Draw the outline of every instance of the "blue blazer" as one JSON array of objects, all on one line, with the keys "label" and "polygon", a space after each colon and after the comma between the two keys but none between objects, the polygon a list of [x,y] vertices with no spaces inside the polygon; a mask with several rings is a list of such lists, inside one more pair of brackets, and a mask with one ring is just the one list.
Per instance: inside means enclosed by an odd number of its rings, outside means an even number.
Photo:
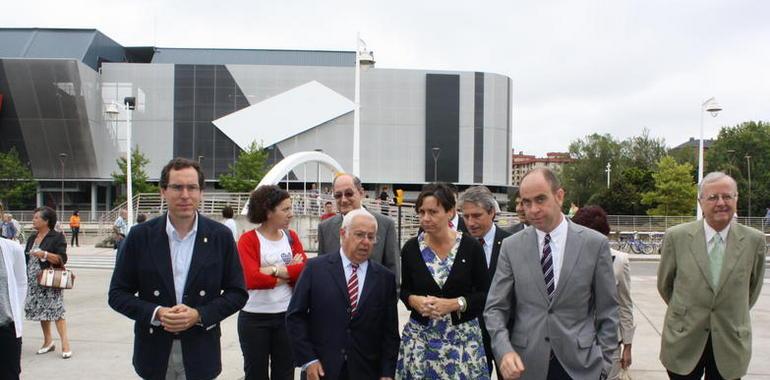
[{"label": "blue blazer", "polygon": [[[171,307],[177,304],[174,286],[169,243],[166,227],[166,214],[134,226],[120,247],[109,291],[109,306],[135,321],[133,364],[138,375],[147,379],[165,379],[172,342],[175,336],[162,328],[151,324],[152,315],[157,306]],[[248,297],[244,284],[243,274],[231,231],[225,226],[199,214],[197,234],[187,279],[184,290],[182,303],[197,309],[201,317],[202,326],[195,326],[179,334],[184,355],[183,360],[187,379],[212,379],[221,372],[220,322],[243,307]]]},{"label": "blue blazer", "polygon": [[348,375],[352,379],[378,379],[382,377],[394,377],[399,345],[396,285],[394,274],[382,265],[369,260],[368,267],[356,314],[352,318],[345,276],[339,252],[321,256],[308,260],[295,288],[286,316],[288,333],[296,365],[301,366],[313,360],[320,360],[327,379],[338,379],[343,366],[346,362]]}]

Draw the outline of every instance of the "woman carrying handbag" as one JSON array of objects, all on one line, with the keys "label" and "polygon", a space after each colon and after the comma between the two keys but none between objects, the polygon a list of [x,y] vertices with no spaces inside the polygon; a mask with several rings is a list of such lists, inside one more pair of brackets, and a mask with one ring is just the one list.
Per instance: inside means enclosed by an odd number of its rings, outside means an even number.
[{"label": "woman carrying handbag", "polygon": [[55,350],[51,329],[51,321],[55,321],[56,327],[61,340],[62,350],[61,358],[67,359],[72,356],[64,314],[65,313],[62,290],[53,288],[40,286],[36,280],[40,272],[51,267],[62,268],[67,261],[66,253],[67,243],[63,234],[54,230],[57,220],[56,212],[49,207],[43,207],[35,210],[33,218],[33,227],[37,232],[28,238],[25,251],[28,255],[27,271],[28,279],[28,291],[25,308],[25,312],[27,320],[40,321],[44,339],[42,347],[38,350],[36,354],[44,354]]}]

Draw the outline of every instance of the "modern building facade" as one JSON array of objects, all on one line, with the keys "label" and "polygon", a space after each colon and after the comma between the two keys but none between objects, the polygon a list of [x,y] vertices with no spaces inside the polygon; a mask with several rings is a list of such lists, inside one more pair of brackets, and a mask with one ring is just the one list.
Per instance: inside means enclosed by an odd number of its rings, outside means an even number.
[{"label": "modern building facade", "polygon": [[[65,184],[65,203],[90,203],[93,209],[109,208],[114,192],[111,174],[117,170],[116,158],[126,154],[127,111],[119,105],[117,115],[104,112],[113,103],[121,104],[126,96],[136,98],[136,108],[130,115],[133,147],[137,147],[150,161],[146,168],[151,180],[157,180],[162,166],[176,155],[200,161],[211,187],[243,149],[245,135],[270,150],[272,161],[296,152],[321,149],[350,171],[353,161],[353,112],[342,111],[329,117],[328,111],[335,101],[352,102],[355,96],[355,51],[185,49],[150,47],[124,47],[94,29],[0,29],[0,151],[16,148],[39,181],[38,204],[57,204],[61,177]],[[479,72],[385,69],[366,66],[361,69],[361,158],[361,176],[363,183],[419,185],[435,179],[463,185],[480,184],[503,187],[511,185],[511,79],[503,75]],[[292,180],[315,182],[317,173],[315,167],[293,171]],[[223,127],[223,120],[241,120]],[[432,148],[439,148],[435,161]],[[322,92],[309,92],[310,86]]]}]

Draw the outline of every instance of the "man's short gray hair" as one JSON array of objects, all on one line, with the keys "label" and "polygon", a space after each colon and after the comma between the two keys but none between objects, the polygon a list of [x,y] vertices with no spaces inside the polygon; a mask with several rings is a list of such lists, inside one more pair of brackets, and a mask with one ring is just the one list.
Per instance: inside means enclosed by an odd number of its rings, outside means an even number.
[{"label": "man's short gray hair", "polygon": [[377,221],[375,217],[364,208],[358,208],[347,213],[343,218],[342,224],[341,228],[347,232],[350,226],[355,218],[361,216],[369,219],[374,222],[375,226],[375,232],[377,229]]},{"label": "man's short gray hair", "polygon": [[735,194],[737,194],[737,184],[735,180],[729,175],[722,172],[717,171],[715,172],[711,172],[706,175],[702,180],[698,187],[698,193],[699,199],[703,194],[703,190],[705,185],[719,181],[725,178],[728,178],[732,184],[735,190]]},{"label": "man's short gray hair", "polygon": [[491,191],[485,186],[474,186],[467,189],[460,197],[460,207],[467,202],[475,204],[488,212],[497,212],[497,203]]}]

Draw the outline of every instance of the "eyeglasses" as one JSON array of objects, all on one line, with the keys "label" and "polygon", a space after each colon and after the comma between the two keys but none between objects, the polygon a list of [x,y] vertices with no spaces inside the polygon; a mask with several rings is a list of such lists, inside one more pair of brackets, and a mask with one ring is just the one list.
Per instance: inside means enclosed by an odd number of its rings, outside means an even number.
[{"label": "eyeglasses", "polygon": [[340,199],[344,196],[347,198],[351,198],[355,196],[355,193],[351,190],[347,190],[343,193],[344,192],[335,192],[332,196],[336,199]]},{"label": "eyeglasses", "polygon": [[369,240],[372,243],[376,244],[377,240],[377,238],[376,234],[369,234],[365,232],[359,231],[357,231],[352,234],[355,240],[359,242],[364,240],[365,238]]},{"label": "eyeglasses", "polygon": [[732,193],[734,194],[712,194],[704,198],[707,202],[715,203],[719,201],[719,199],[723,200],[725,202],[729,202],[735,200],[737,197],[737,193]]},{"label": "eyeglasses", "polygon": [[180,193],[184,190],[186,189],[189,193],[196,193],[200,191],[200,186],[196,184],[185,185],[179,184],[169,184],[168,183],[167,188],[175,192]]}]

